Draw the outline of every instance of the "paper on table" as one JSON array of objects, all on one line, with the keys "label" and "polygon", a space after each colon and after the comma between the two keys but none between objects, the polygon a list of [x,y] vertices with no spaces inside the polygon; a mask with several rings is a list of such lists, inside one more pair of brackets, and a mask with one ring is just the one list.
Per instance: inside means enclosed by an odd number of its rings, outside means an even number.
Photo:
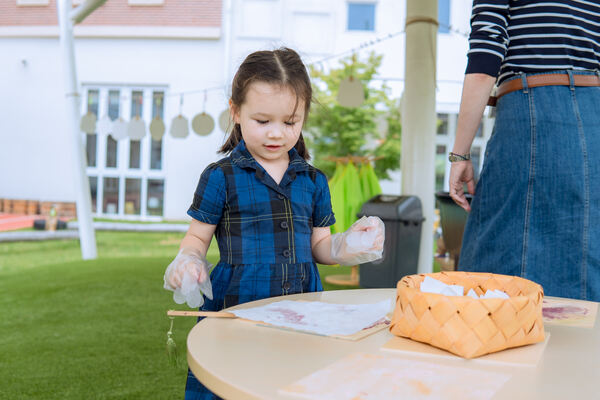
[{"label": "paper on table", "polygon": [[387,300],[371,304],[340,304],[284,300],[263,306],[229,311],[241,318],[267,323],[275,326],[282,327],[324,335],[350,335],[372,325],[385,316],[390,311],[391,301]]},{"label": "paper on table", "polygon": [[473,369],[412,360],[378,354],[355,353],[311,374],[288,386],[280,389],[280,393],[313,400],[382,399],[435,399],[480,400],[491,399],[498,390],[512,377],[505,373],[480,371]]}]

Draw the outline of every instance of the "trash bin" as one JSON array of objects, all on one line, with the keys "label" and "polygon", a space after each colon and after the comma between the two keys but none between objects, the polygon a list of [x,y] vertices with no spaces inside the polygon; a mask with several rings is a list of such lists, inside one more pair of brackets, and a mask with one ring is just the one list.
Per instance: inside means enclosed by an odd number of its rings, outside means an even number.
[{"label": "trash bin", "polygon": [[[437,192],[435,195],[440,213],[440,223],[442,230],[443,241],[447,251],[450,255],[454,262],[452,269],[456,270],[462,245],[462,240],[468,214],[463,208],[456,204],[450,196],[448,192]],[[470,193],[465,193],[466,200],[470,203],[473,197]]]},{"label": "trash bin", "polygon": [[[36,219],[33,226],[34,230],[45,230],[47,221],[44,219]],[[57,220],[56,223],[56,230],[60,230],[65,229],[67,228],[67,224],[66,222],[61,220]]]},{"label": "trash bin", "polygon": [[377,195],[365,203],[357,216],[377,216],[382,219],[385,225],[385,241],[382,259],[360,265],[359,278],[360,286],[366,288],[395,288],[398,282],[404,275],[417,274],[422,224],[424,220],[420,199],[415,196],[405,196]]}]

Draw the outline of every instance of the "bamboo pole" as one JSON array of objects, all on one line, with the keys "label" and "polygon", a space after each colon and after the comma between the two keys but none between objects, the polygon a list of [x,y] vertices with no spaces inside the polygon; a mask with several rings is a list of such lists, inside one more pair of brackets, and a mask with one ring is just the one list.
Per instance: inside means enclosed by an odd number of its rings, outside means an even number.
[{"label": "bamboo pole", "polygon": [[184,311],[171,310],[167,311],[167,316],[189,316],[200,317],[223,318],[238,318],[235,314],[227,312],[219,311],[220,312],[212,311]]},{"label": "bamboo pole", "polygon": [[423,213],[425,220],[422,226],[418,266],[418,273],[430,273],[433,269],[433,226],[435,203],[435,155],[436,101],[435,92],[436,82],[437,0],[407,0],[406,15],[405,84],[402,103],[402,154],[401,161],[402,183],[402,195],[416,195],[421,200]]}]

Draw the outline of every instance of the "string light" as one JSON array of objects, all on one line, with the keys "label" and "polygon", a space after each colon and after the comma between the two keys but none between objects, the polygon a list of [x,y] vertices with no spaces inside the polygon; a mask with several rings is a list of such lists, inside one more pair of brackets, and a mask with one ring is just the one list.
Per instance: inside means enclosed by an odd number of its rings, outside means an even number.
[{"label": "string light", "polygon": [[[321,59],[308,63],[307,66],[311,66],[322,65],[326,62],[334,59],[338,59],[348,55],[355,54],[361,51],[374,46],[380,43],[391,39],[406,33],[405,30],[395,32],[386,34],[376,38],[362,42],[357,46],[353,48],[321,58]],[[209,91],[222,90],[228,87],[228,85],[222,85],[201,89],[178,92],[170,92],[164,96],[176,96],[201,93],[205,91]],[[440,27],[447,29],[450,32],[463,37],[468,38],[469,34],[461,31],[453,26],[442,23],[438,23]]]},{"label": "string light", "polygon": [[[383,42],[399,36],[407,32],[403,29],[403,30],[391,33],[389,33],[379,37],[365,41],[354,47],[341,52],[326,56],[318,60],[308,63],[307,66],[323,66],[327,62],[331,60],[339,59],[348,55],[355,54]],[[167,97],[191,95],[201,93],[211,92],[214,91],[224,90],[228,87],[228,83],[223,85],[215,86],[205,88],[174,92],[170,92],[163,91],[160,97]],[[450,33],[451,33],[468,38],[469,34],[453,27],[453,26],[438,22],[439,27],[445,28]],[[130,98],[126,96],[119,96],[122,101]],[[155,93],[154,92],[153,97],[160,96]],[[147,97],[143,95],[142,97]]]},{"label": "string light", "polygon": [[[139,109],[143,102],[143,98],[150,97],[154,106],[160,107],[165,97],[179,96],[179,116],[174,118],[171,124],[171,136],[182,138],[187,137],[189,129],[187,119],[182,114],[184,96],[204,93],[203,112],[195,117],[192,126],[196,122],[195,132],[202,136],[210,133],[214,128],[214,120],[205,111],[208,92],[217,91],[224,91],[229,85],[219,85],[205,88],[176,92],[167,91],[166,88],[155,87],[152,94],[148,96],[141,91],[132,92],[131,97],[118,94],[118,100],[127,100],[131,98],[137,104],[131,104],[136,110],[136,120],[140,120]],[[387,34],[361,43],[356,47],[334,54],[306,64],[313,67],[318,65],[322,70],[326,62],[344,57],[348,55],[353,55],[353,61],[359,52],[372,47],[380,43],[394,38],[406,33],[405,28],[403,30]],[[111,131],[112,136],[118,139],[130,136],[125,121],[120,118],[113,123]],[[468,34],[448,25],[439,22],[434,19],[427,19],[419,18],[410,23],[424,22],[430,23],[437,27],[441,27],[451,33],[468,38]],[[88,111],[91,105],[97,104],[99,99],[97,93],[90,96],[88,91]],[[376,80],[404,80],[401,78],[385,78],[375,77]],[[155,129],[156,135],[162,137],[165,131],[164,123],[160,133]],[[211,121],[196,121],[200,117],[204,118],[208,117]],[[144,125],[136,131],[146,131]],[[177,124],[177,129],[173,129]],[[120,130],[124,132],[118,134]],[[226,109],[222,114],[228,111]],[[124,126],[115,126],[120,124]]]}]

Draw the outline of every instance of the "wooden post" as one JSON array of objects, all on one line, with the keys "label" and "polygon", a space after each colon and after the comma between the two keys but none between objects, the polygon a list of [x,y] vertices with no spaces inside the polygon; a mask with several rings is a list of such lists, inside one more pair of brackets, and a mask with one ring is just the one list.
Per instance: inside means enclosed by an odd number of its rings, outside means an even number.
[{"label": "wooden post", "polygon": [[435,101],[436,73],[437,11],[437,0],[407,0],[406,18],[405,82],[401,111],[402,119],[402,154],[401,161],[402,183],[402,195],[417,195],[421,201],[425,220],[422,225],[418,268],[418,273],[428,273],[433,271],[433,226],[435,202],[434,196],[435,182],[435,140],[436,118]]}]

